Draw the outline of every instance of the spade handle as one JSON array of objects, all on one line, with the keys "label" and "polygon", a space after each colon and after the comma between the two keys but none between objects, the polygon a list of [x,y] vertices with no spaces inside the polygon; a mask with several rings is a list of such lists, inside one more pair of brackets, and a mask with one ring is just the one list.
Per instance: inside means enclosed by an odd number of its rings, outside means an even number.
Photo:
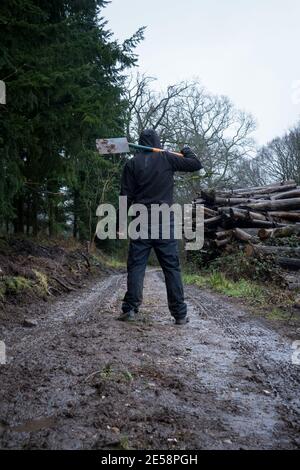
[{"label": "spade handle", "polygon": [[[149,147],[141,145],[130,143],[129,142],[128,146],[137,150],[145,150],[159,153],[165,151],[164,149],[156,148]],[[177,156],[183,157],[183,154],[181,153],[171,151],[167,150],[169,152]]]}]

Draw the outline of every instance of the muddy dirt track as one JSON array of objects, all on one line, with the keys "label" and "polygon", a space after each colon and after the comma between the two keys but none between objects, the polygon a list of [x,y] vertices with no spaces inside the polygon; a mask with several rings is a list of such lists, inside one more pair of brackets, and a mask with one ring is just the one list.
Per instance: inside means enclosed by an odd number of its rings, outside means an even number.
[{"label": "muddy dirt track", "polygon": [[6,341],[8,363],[1,366],[0,448],[45,449],[293,449],[300,447],[299,419],[300,366],[291,364],[291,342],[224,298],[195,287],[186,287],[191,323],[183,327],[174,326],[167,310],[165,288],[160,271],[147,272],[144,296],[144,303],[139,319],[133,324],[125,324],[116,320],[126,281],[126,274],[115,274],[52,303],[44,314],[37,316],[38,326],[32,328],[16,327],[6,331],[2,330],[0,338]]}]

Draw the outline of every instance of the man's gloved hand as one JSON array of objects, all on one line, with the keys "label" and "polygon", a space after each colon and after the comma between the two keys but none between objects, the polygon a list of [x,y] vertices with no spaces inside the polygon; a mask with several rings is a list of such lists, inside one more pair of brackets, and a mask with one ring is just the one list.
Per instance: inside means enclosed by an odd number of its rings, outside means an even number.
[{"label": "man's gloved hand", "polygon": [[181,153],[182,153],[184,157],[196,157],[197,159],[197,156],[192,150],[189,146],[184,146],[182,150],[181,149]]}]

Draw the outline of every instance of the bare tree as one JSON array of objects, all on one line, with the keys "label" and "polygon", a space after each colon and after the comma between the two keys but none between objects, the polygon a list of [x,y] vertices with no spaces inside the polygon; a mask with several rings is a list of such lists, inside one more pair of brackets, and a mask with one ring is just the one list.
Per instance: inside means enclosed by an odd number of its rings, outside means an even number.
[{"label": "bare tree", "polygon": [[[154,78],[139,75],[128,83],[127,92],[127,97],[129,104],[127,127],[128,138],[136,139],[142,129],[149,127],[156,129],[160,134],[163,143],[166,147],[179,149],[185,144],[189,144],[198,154],[203,162],[206,172],[205,183],[209,186],[227,186],[231,184],[239,162],[253,154],[254,144],[250,136],[255,127],[255,123],[252,116],[236,109],[227,97],[209,94],[198,82],[182,82],[178,84],[169,86],[165,92],[156,92],[152,88]],[[179,177],[177,186],[181,194],[195,192],[199,189],[200,178],[194,175],[185,177]]]},{"label": "bare tree", "polygon": [[236,167],[231,183],[232,188],[238,188],[256,186],[262,186],[267,185],[270,180],[267,173],[266,174],[265,169],[257,157],[253,158],[248,158],[240,160]]},{"label": "bare tree", "polygon": [[277,137],[259,150],[254,159],[243,161],[239,164],[239,182],[241,186],[252,185],[263,185],[277,181],[294,180],[300,185],[300,125],[291,130],[282,137]]},{"label": "bare tree", "polygon": [[[127,125],[127,137],[130,139],[137,139],[141,131],[146,128],[152,128],[161,133],[162,129],[162,125],[174,103],[176,98],[180,96],[190,85],[186,83],[181,83],[168,86],[166,92],[158,92],[151,88],[151,85],[156,78],[138,74],[136,76],[129,79],[126,89],[127,89],[126,98],[128,102]],[[164,141],[164,135],[161,135],[162,141]]]},{"label": "bare tree", "polygon": [[201,157],[204,163],[207,174],[206,182],[210,186],[224,186],[230,183],[236,167],[240,160],[249,156],[253,152],[254,144],[250,136],[255,127],[253,117],[236,109],[227,97],[211,95],[202,87],[194,83],[176,100],[176,104],[170,111],[166,125],[165,132],[168,128],[168,140],[180,144],[189,143]]},{"label": "bare tree", "polygon": [[281,138],[278,137],[271,141],[268,145],[263,147],[258,154],[258,160],[263,167],[270,180],[288,180],[293,179],[298,183],[300,183],[300,125],[290,131]]}]

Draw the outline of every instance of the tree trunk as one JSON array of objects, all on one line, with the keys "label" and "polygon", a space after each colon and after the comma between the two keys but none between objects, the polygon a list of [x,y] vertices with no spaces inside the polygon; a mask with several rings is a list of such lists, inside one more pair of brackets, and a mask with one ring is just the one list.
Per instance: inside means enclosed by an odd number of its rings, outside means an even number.
[{"label": "tree trunk", "polygon": [[282,224],[272,221],[268,221],[253,219],[254,220],[248,219],[250,220],[242,221],[239,224],[241,228],[248,228],[246,227],[252,228],[250,227],[259,228],[267,228],[284,227],[285,225],[286,224]]},{"label": "tree trunk", "polygon": [[73,201],[73,236],[76,240],[78,236],[78,220],[79,206],[79,192],[78,190],[74,190]]},{"label": "tree trunk", "polygon": [[224,231],[220,231],[216,232],[216,236],[218,240],[219,239],[225,238],[231,236],[232,236],[233,232],[232,230],[226,230]]},{"label": "tree trunk", "polygon": [[225,246],[231,241],[231,237],[226,238],[221,240],[217,240],[219,239],[214,240],[215,243],[218,248]]},{"label": "tree trunk", "polygon": [[31,213],[32,225],[32,232],[33,236],[37,236],[38,232],[38,203],[37,196],[36,192],[33,192],[32,197],[32,209]]},{"label": "tree trunk", "polygon": [[16,211],[16,217],[14,221],[14,231],[16,234],[21,233],[23,233],[24,229],[24,214],[23,197],[21,196],[16,199],[15,207]]},{"label": "tree trunk", "polygon": [[247,205],[251,203],[255,203],[255,200],[250,198],[238,198],[234,197],[228,198],[217,197],[219,196],[215,197],[215,204],[220,205],[227,205],[231,206],[238,205]]},{"label": "tree trunk", "polygon": [[[255,253],[256,252],[262,253],[267,255],[286,256],[292,256],[295,258],[299,258],[300,260],[300,247],[277,246],[257,245],[255,247],[251,247]],[[251,248],[250,250],[249,248],[247,253],[251,253]]]},{"label": "tree trunk", "polygon": [[270,238],[275,238],[288,237],[292,235],[296,235],[300,234],[300,224],[298,225],[289,225],[284,227],[280,227],[272,229],[266,230],[268,229],[263,229],[259,230],[258,235],[261,240],[264,240]]},{"label": "tree trunk", "polygon": [[239,240],[246,242],[258,243],[259,239],[254,237],[250,234],[243,230],[239,228],[235,228],[233,232],[234,232],[235,237]]},{"label": "tree trunk", "polygon": [[277,194],[273,196],[272,195],[272,200],[288,199],[293,198],[299,198],[300,196],[300,188],[297,188],[295,189]]},{"label": "tree trunk", "polygon": [[253,212],[246,209],[235,208],[231,208],[230,210],[230,214],[233,218],[237,220],[241,219],[243,220],[247,219],[256,220],[266,220],[266,218],[264,215],[257,212]]},{"label": "tree trunk", "polygon": [[204,207],[204,212],[205,216],[208,216],[208,218],[217,216],[218,212],[217,214],[217,211],[210,209],[206,207]]},{"label": "tree trunk", "polygon": [[218,224],[222,219],[222,216],[218,216],[214,217],[207,219],[204,220],[204,225],[207,226],[214,226]]},{"label": "tree trunk", "polygon": [[300,212],[279,211],[278,211],[271,211],[267,213],[268,218],[272,218],[288,220],[296,222],[300,221]]},{"label": "tree trunk", "polygon": [[52,237],[56,235],[55,226],[55,219],[54,202],[52,197],[50,196],[49,195],[48,206],[48,222],[49,236]]},{"label": "tree trunk", "polygon": [[248,212],[246,209],[230,208],[230,210],[229,212],[231,216],[234,220],[247,220],[248,218]]},{"label": "tree trunk", "polygon": [[30,218],[31,210],[31,201],[29,196],[27,197],[26,214],[26,235],[29,236],[30,234],[30,228],[31,216]]},{"label": "tree trunk", "polygon": [[290,189],[295,189],[297,186],[295,181],[294,180],[290,180],[288,181],[264,186],[256,187],[241,189],[237,189],[235,192],[243,195],[248,194],[264,194],[264,193],[268,194],[276,192],[285,191],[292,190]]},{"label": "tree trunk", "polygon": [[258,210],[273,210],[288,209],[286,210],[293,209],[300,209],[300,198],[291,198],[293,199],[273,200],[260,202],[252,203],[246,203],[247,207]]}]

